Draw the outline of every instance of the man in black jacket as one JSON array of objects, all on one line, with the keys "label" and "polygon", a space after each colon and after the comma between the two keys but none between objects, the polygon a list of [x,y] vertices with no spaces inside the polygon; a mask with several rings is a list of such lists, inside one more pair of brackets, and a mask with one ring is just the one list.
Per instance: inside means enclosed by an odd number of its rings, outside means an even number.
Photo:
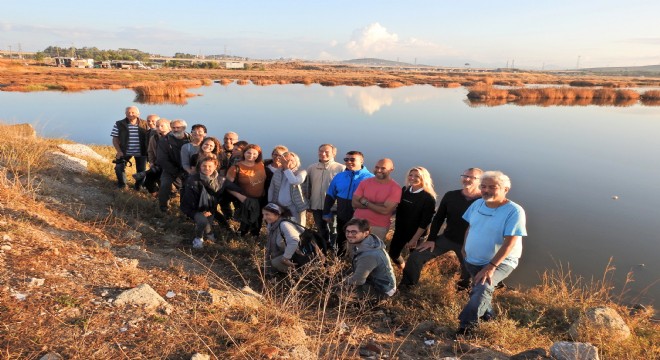
[{"label": "man in black jacket", "polygon": [[[116,155],[114,160],[117,179],[117,187],[121,189],[125,188],[127,181],[125,171],[126,163],[133,158],[137,172],[145,171],[147,159],[147,133],[149,129],[147,122],[139,117],[139,109],[134,106],[126,107],[125,114],[125,118],[116,122],[113,127],[111,134],[112,138],[112,143],[116,151]],[[144,181],[143,179],[135,182],[135,189],[139,190]]]},{"label": "man in black jacket", "polygon": [[162,170],[158,197],[160,210],[165,212],[167,210],[170,197],[176,193],[172,188],[173,184],[177,189],[181,189],[184,172],[181,161],[181,147],[190,141],[190,134],[185,132],[187,125],[186,120],[176,119],[171,122],[171,130],[167,135],[160,138],[158,142],[156,163]]}]

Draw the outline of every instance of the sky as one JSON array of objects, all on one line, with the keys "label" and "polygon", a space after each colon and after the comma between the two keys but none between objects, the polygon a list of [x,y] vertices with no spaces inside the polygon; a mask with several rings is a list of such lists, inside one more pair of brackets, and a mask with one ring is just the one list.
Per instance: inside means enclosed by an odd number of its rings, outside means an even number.
[{"label": "sky", "polygon": [[172,2],[160,0],[63,1],[3,0],[0,9],[0,50],[40,51],[49,46],[72,47],[96,47],[100,49],[135,48],[149,53],[170,56],[177,52],[207,55],[226,54],[258,59],[344,60],[367,57],[438,66],[502,67],[511,66],[529,69],[565,69],[612,66],[660,65],[660,28],[657,18],[660,13],[660,1],[619,0],[583,1],[507,1],[475,0],[395,1],[381,0],[322,1],[312,0],[256,1],[193,0]]}]

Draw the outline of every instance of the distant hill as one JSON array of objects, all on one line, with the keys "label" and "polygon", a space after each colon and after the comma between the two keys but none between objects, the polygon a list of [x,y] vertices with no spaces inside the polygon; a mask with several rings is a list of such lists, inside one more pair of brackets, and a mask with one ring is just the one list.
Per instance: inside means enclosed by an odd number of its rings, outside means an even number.
[{"label": "distant hill", "polygon": [[347,64],[365,66],[377,66],[398,67],[405,67],[424,66],[428,65],[410,64],[412,63],[401,62],[375,58],[361,58],[357,59],[346,60],[341,62],[343,64]]},{"label": "distant hill", "polygon": [[660,76],[660,65],[649,65],[645,66],[640,66],[618,67],[609,67],[589,68],[585,68],[579,69],[579,71],[590,72],[601,74],[614,75],[644,76]]}]

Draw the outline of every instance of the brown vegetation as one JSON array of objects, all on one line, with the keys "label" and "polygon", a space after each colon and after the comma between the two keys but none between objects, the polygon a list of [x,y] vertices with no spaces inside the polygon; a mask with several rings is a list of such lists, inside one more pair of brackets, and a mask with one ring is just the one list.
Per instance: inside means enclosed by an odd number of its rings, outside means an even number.
[{"label": "brown vegetation", "polygon": [[476,86],[471,88],[467,96],[472,103],[478,104],[484,102],[489,106],[500,105],[509,102],[519,105],[538,105],[542,106],[559,105],[603,105],[628,106],[636,104],[640,98],[640,94],[634,90],[626,89],[593,88],[554,87],[524,88],[504,89],[487,86]]}]

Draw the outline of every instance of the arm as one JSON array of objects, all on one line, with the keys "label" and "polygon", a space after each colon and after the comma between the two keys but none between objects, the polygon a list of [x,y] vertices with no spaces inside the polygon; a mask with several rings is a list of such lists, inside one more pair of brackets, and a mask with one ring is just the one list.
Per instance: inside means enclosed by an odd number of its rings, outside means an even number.
[{"label": "arm", "polygon": [[497,267],[510,253],[517,242],[522,240],[521,236],[504,236],[503,244],[495,255],[488,264],[485,265],[480,272],[476,274],[475,278],[475,282],[478,283],[483,284],[487,282],[492,285],[492,277]]},{"label": "arm", "polygon": [[288,260],[292,258],[298,247],[300,241],[299,234],[295,225],[287,221],[282,221],[279,225],[280,232],[285,239],[286,247],[285,246],[283,257]]},{"label": "arm", "polygon": [[233,183],[235,182],[236,178],[236,173],[237,169],[235,168],[238,166],[232,166],[227,170],[226,179]]},{"label": "arm", "polygon": [[116,158],[119,158],[124,156],[124,155],[121,149],[120,144],[119,137],[112,137],[112,143],[116,151]]},{"label": "arm", "polygon": [[389,215],[393,214],[398,204],[397,202],[389,202],[387,201],[382,204],[380,204],[369,202],[365,199],[358,201],[358,207],[355,206],[356,197],[354,196],[352,200],[355,209],[360,208],[369,209],[377,213],[385,215]]},{"label": "arm", "polygon": [[182,146],[181,151],[181,161],[182,167],[187,173],[192,175],[195,172],[190,163],[190,150],[191,146],[189,146],[189,143]]},{"label": "arm", "polygon": [[308,173],[304,170],[299,170],[296,175],[296,173],[289,169],[285,169],[283,173],[286,178],[291,185],[299,185],[303,183]]},{"label": "arm", "polygon": [[156,159],[157,144],[157,140],[156,136],[152,136],[149,138],[147,150],[148,157],[148,161],[150,165],[151,168],[155,165]]},{"label": "arm", "polygon": [[350,285],[359,286],[365,284],[366,281],[369,275],[377,266],[377,262],[373,259],[369,257],[365,257],[358,260],[355,268],[353,274],[345,281]]}]

